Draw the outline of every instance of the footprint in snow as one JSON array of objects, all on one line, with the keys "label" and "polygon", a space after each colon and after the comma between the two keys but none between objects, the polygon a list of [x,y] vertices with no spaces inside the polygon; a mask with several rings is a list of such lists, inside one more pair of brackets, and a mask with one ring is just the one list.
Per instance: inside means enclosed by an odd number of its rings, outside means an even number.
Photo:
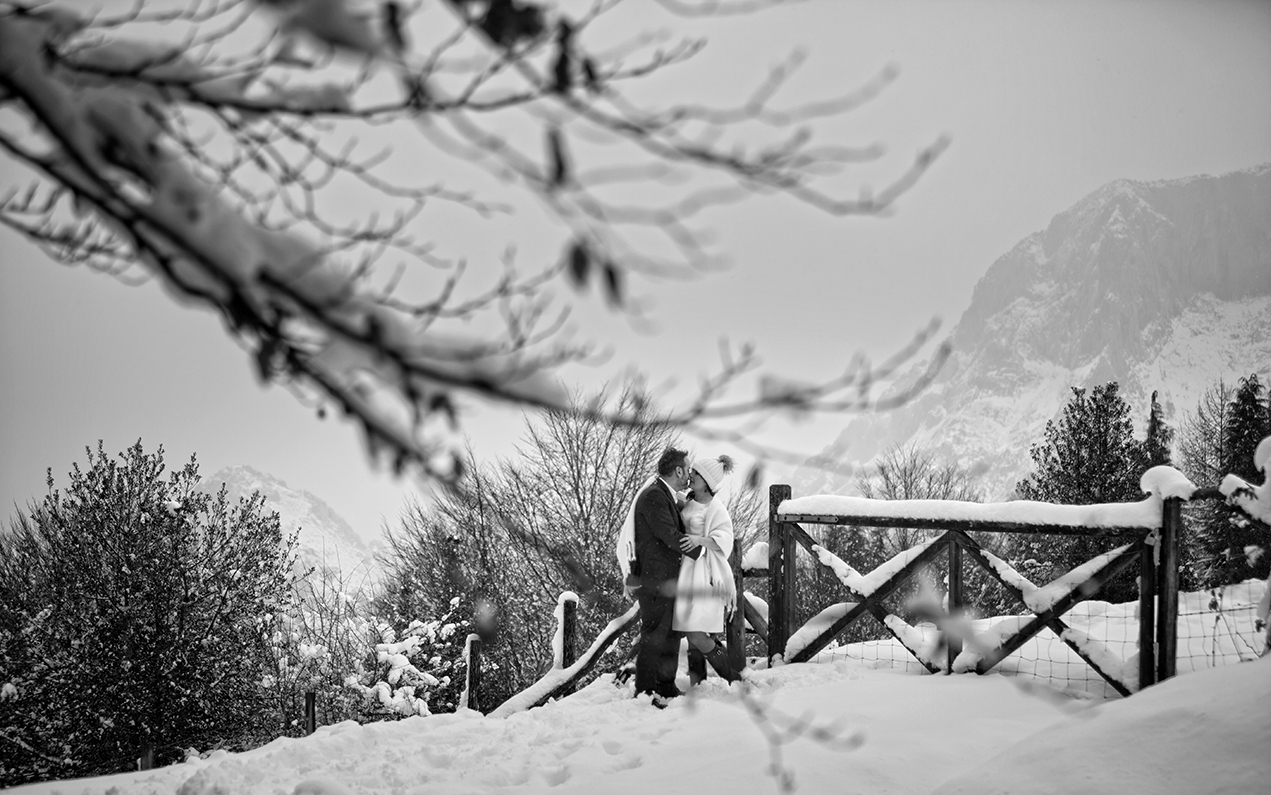
[{"label": "footprint in snow", "polygon": [[451,766],[452,760],[448,754],[432,750],[427,747],[421,750],[423,756],[431,767],[444,769]]},{"label": "footprint in snow", "polygon": [[563,759],[575,753],[584,743],[579,740],[573,740],[569,741],[564,741],[556,744],[554,748],[554,753],[557,759]]},{"label": "footprint in snow", "polygon": [[540,771],[545,781],[548,785],[553,787],[562,784],[570,778],[570,771],[568,766],[563,766],[552,768],[546,768]]},{"label": "footprint in snow", "polygon": [[629,754],[617,759],[610,769],[615,772],[634,769],[642,766],[643,761],[640,756],[633,754]]},{"label": "footprint in snow", "polygon": [[611,755],[616,755],[623,750],[623,744],[616,741],[604,741],[601,745],[604,751]]},{"label": "footprint in snow", "polygon": [[639,738],[652,744],[657,744],[663,736],[673,731],[675,727],[669,726],[645,731],[640,733]]}]

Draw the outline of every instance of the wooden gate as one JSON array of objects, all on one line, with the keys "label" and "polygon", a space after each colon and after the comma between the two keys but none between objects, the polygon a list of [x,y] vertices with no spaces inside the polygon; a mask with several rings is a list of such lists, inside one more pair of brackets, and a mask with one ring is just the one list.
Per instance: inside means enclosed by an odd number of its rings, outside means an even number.
[{"label": "wooden gate", "polygon": [[[788,485],[770,487],[767,638],[770,662],[778,657],[787,662],[806,662],[832,642],[848,626],[866,614],[876,619],[929,671],[973,670],[984,674],[1045,628],[1049,628],[1122,696],[1174,675],[1177,638],[1178,542],[1181,519],[1181,499],[1152,497],[1139,503],[1084,506],[1062,506],[1023,502],[988,505],[945,500],[890,501],[824,496],[793,499]],[[964,650],[957,634],[945,632],[946,660],[926,659],[912,643],[904,620],[887,613],[881,602],[926,566],[945,560],[948,576],[948,612],[957,615],[962,607],[962,572],[964,558],[979,566],[1032,613],[991,648]],[[1078,603],[1095,595],[1113,576],[1137,564],[1139,572],[1138,682],[1124,682],[1092,640],[1063,621],[1062,616]],[[968,533],[1044,533],[1071,536],[1098,536],[1123,541],[1121,545],[1039,588],[977,543]],[[816,542],[800,524],[840,525],[944,531],[941,535],[897,555],[864,576]],[[793,637],[796,552],[800,545],[831,570],[849,591],[851,601],[829,606]]]}]

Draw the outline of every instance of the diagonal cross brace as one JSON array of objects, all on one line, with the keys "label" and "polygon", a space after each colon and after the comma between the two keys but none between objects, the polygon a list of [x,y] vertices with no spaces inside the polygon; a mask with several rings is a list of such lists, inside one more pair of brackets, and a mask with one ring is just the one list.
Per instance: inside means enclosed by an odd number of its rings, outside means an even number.
[{"label": "diagonal cross brace", "polygon": [[[1104,671],[1073,642],[1061,635],[1067,626],[1059,617],[1075,605],[1100,589],[1111,579],[1136,560],[1141,553],[1144,543],[1141,539],[1126,548],[1089,579],[1076,585],[1047,610],[1041,613],[1004,642],[1002,646],[986,654],[976,666],[977,673],[983,674],[998,664],[1044,628],[1049,627],[1118,692],[1127,697],[1130,691],[1115,677]],[[1026,604],[1023,592],[1005,580],[985,557],[978,543],[961,531],[952,531],[959,543],[972,559],[995,579],[1022,604]]]},{"label": "diagonal cross brace", "polygon": [[[833,638],[865,612],[877,615],[882,612],[881,602],[925,565],[945,551],[946,545],[939,542],[946,539],[947,533],[912,559],[870,595],[862,598],[859,603],[836,621],[788,662],[806,662],[826,647]],[[811,541],[810,536],[806,543],[796,532],[795,537],[806,546]],[[806,532],[799,528],[805,537]]]},{"label": "diagonal cross brace", "polygon": [[768,641],[768,623],[759,613],[749,600],[743,597],[742,602],[742,609],[745,620],[750,623],[752,629],[766,644]]},{"label": "diagonal cross brace", "polygon": [[940,668],[922,657],[916,649],[910,647],[903,637],[896,632],[886,620],[888,614],[878,603],[872,603],[867,606],[869,611],[903,648],[907,650],[925,669],[934,674],[943,672]]}]

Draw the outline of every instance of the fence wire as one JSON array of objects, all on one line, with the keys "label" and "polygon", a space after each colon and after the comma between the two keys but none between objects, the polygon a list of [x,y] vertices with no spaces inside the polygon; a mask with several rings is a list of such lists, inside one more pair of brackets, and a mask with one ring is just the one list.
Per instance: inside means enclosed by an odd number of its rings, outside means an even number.
[{"label": "fence wire", "polygon": [[1177,671],[1181,673],[1250,661],[1260,656],[1265,651],[1266,631],[1258,627],[1256,608],[1266,586],[1264,581],[1249,580],[1206,590],[1179,594]]},{"label": "fence wire", "polygon": [[[1182,673],[1255,659],[1265,650],[1266,630],[1257,624],[1256,609],[1266,584],[1251,580],[1204,591],[1179,594],[1177,672]],[[1139,602],[1114,603],[1093,599],[1080,602],[1060,617],[1086,653],[1104,670],[1132,691],[1138,690]],[[991,672],[1035,680],[1078,697],[1110,698],[1118,695],[1115,688],[1050,628],[1044,629],[995,666]],[[905,620],[921,636],[926,657],[943,670],[948,667],[941,626],[946,626],[947,560],[942,556],[882,602],[886,612]],[[1033,616],[995,580],[964,558],[963,596],[966,620],[957,634],[973,645],[977,639],[991,647],[997,634]],[[872,616],[866,615],[854,622],[814,659],[848,658],[871,667],[887,667],[911,673],[929,673],[929,669]],[[829,605],[852,598],[832,573],[800,553],[798,563],[795,611],[795,629]]]}]

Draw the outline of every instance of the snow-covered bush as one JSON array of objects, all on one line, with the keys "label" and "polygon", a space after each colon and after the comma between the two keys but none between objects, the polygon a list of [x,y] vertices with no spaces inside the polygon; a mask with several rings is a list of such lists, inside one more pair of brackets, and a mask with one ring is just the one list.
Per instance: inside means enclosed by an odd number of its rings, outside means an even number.
[{"label": "snow-covered bush", "polygon": [[65,778],[133,769],[143,745],[153,746],[159,763],[178,760],[186,747],[238,746],[262,721],[258,684],[266,672],[258,618],[282,605],[287,598],[293,543],[283,540],[277,514],[266,514],[259,494],[231,505],[223,489],[215,497],[199,490],[196,460],[166,475],[162,449],[147,455],[139,442],[115,459],[107,456],[99,442],[86,471],[74,466],[65,492],[55,489],[50,471],[48,496],[0,532],[0,680],[11,697],[0,699],[1,786],[52,777]]},{"label": "snow-covered bush", "polygon": [[285,606],[260,618],[271,668],[260,682],[268,703],[272,705],[272,721],[259,743],[280,735],[298,736],[304,729],[304,693],[316,694],[316,717],[320,726],[348,720],[366,721],[453,710],[462,687],[462,642],[472,623],[458,618],[456,600],[440,618],[426,622],[384,618],[376,614],[375,590],[368,581],[332,568],[318,568],[297,582]]},{"label": "snow-covered bush", "polygon": [[451,602],[452,612],[438,619],[427,621],[413,621],[400,633],[387,623],[379,623],[373,626],[381,641],[374,645],[374,663],[359,677],[349,677],[346,687],[364,696],[366,710],[374,717],[405,717],[430,714],[434,711],[430,701],[435,694],[445,696],[436,703],[437,711],[454,711],[458,694],[462,689],[462,654],[470,622],[454,620],[453,611],[458,608],[460,599],[456,598]]}]

